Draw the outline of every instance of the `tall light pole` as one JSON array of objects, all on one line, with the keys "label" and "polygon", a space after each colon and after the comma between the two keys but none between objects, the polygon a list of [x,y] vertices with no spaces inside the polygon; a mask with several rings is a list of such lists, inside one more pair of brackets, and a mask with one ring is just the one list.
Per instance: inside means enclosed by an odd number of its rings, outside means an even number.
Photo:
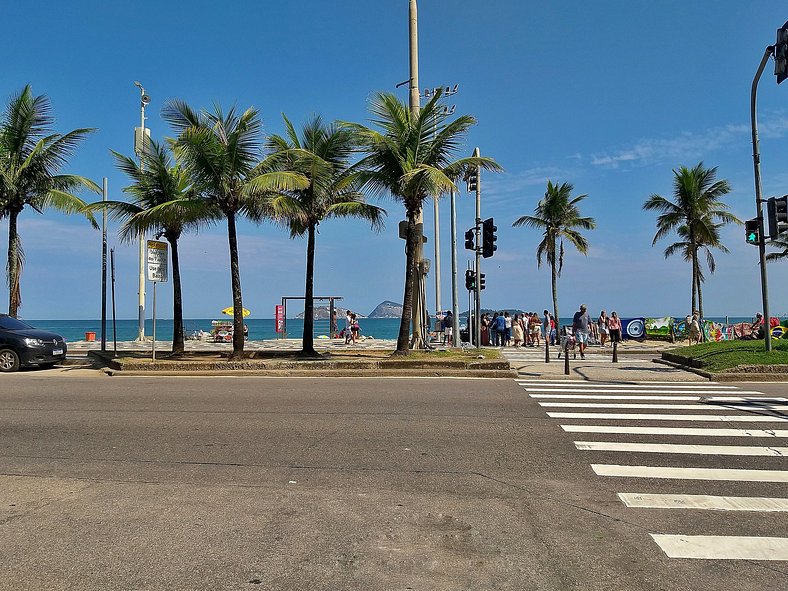
[{"label": "tall light pole", "polygon": [[[145,236],[141,233],[139,237],[138,302],[138,335],[137,340],[141,341],[145,340],[145,248]],[[146,94],[144,89],[140,82],[136,81],[133,84],[138,87],[140,91],[140,127],[135,128],[135,139],[134,148],[136,153],[140,160],[140,169],[142,170],[144,166],[142,157],[146,139],[149,135],[149,131],[145,126],[145,108],[150,102],[150,97]]]},{"label": "tall light pole", "polygon": [[[435,242],[434,246],[435,260],[433,272],[435,277],[435,310],[436,314],[443,309],[441,305],[441,276],[440,253],[440,226],[439,222],[440,218],[439,211],[439,196],[433,197],[434,230]],[[443,91],[443,96],[450,96],[454,94],[458,91],[459,85],[455,84],[453,88],[447,85]],[[440,92],[442,88],[435,88],[433,89],[425,89],[423,97],[428,98]],[[451,115],[455,112],[456,105],[442,107],[444,115]],[[436,131],[432,133],[434,139]]]},{"label": "tall light pole", "polygon": [[[423,307],[422,296],[424,292],[423,257],[423,244],[420,234],[416,246],[413,283],[412,313],[411,318],[412,329],[411,348],[424,348],[424,339],[422,331],[423,315]],[[411,112],[414,116],[418,114],[420,109],[420,94],[418,82],[418,31],[417,4],[416,0],[409,0],[409,60],[410,64],[409,71],[410,75],[409,82],[409,105]],[[417,226],[423,228],[423,214],[420,208],[414,221]]]}]

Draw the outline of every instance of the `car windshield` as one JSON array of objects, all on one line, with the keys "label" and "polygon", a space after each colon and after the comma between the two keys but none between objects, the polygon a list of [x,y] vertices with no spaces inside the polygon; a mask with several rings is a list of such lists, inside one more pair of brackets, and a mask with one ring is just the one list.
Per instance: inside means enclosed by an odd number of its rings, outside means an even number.
[{"label": "car windshield", "polygon": [[24,322],[12,317],[4,315],[0,315],[0,329],[11,330],[21,330],[33,328],[33,327]]}]

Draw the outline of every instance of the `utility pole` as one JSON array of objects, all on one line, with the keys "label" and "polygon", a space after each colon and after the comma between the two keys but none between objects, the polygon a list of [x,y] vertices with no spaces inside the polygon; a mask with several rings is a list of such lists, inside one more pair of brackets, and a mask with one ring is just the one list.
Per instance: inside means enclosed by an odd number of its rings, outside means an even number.
[{"label": "utility pole", "polygon": [[458,297],[457,274],[457,244],[456,221],[456,193],[453,187],[450,194],[451,224],[451,241],[452,291],[452,316],[453,324],[452,328],[453,340],[453,346],[456,347],[461,343],[459,331],[459,318]]},{"label": "utility pole", "polygon": [[[138,334],[137,341],[145,341],[145,265],[146,255],[145,242],[146,240],[144,234],[140,234],[139,238],[138,293]],[[145,108],[150,102],[150,98],[146,93],[140,82],[135,81],[135,85],[140,89],[140,127],[135,129],[135,149],[140,161],[140,170],[144,169],[143,154],[146,139],[149,133],[145,126]]]},{"label": "utility pole", "polygon": [[[441,274],[440,251],[439,200],[440,196],[434,196],[433,201],[434,229],[435,242],[434,247],[434,267],[433,271],[435,279],[435,308],[436,314],[443,309],[441,302]],[[447,97],[455,94],[458,90],[460,84],[455,84],[453,88],[450,86],[446,86],[442,96]],[[423,97],[428,98],[431,94],[433,96],[440,92],[442,88],[434,88],[433,90],[425,89]],[[448,116],[453,114],[456,106],[452,105],[451,107],[445,105],[442,109],[443,114]],[[434,140],[437,129],[433,133]],[[452,312],[454,316],[454,309]]]},{"label": "utility pole", "polygon": [[[475,336],[476,348],[481,348],[481,328],[480,324],[481,308],[480,302],[481,286],[480,276],[481,246],[481,209],[480,205],[481,189],[481,167],[477,167],[476,198],[475,240],[475,268],[477,280],[475,286]],[[473,156],[477,158],[480,157],[480,151],[478,147],[473,151]]]},{"label": "utility pole", "polygon": [[[424,340],[422,329],[424,304],[423,300],[424,288],[423,244],[421,235],[419,235],[414,258],[412,310],[411,319],[412,329],[411,348],[424,348]],[[409,105],[412,115],[416,116],[420,110],[420,94],[418,82],[418,31],[417,4],[416,0],[409,0],[409,46],[410,68],[409,91]],[[414,221],[417,227],[423,228],[423,213],[420,208]]]},{"label": "utility pole", "polygon": [[[101,351],[106,353],[106,333],[107,291],[107,210],[103,207],[102,214],[102,261],[101,284]],[[106,203],[108,191],[107,178],[104,176],[102,186],[102,201]]]}]

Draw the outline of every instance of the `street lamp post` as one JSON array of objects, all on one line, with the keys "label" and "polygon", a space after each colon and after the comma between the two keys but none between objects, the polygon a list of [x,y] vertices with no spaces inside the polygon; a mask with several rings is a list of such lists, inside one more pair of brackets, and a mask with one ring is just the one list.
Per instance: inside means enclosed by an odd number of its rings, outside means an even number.
[{"label": "street lamp post", "polygon": [[[145,340],[145,256],[145,236],[141,233],[139,237],[138,294],[138,335],[137,340],[141,341]],[[145,128],[145,108],[150,102],[150,97],[146,94],[144,89],[140,82],[136,81],[133,83],[140,89],[140,127],[135,129],[135,136],[134,149],[140,161],[140,171],[145,166],[142,157],[146,138],[149,134],[149,130]]]},{"label": "street lamp post", "polygon": [[[435,311],[437,315],[443,309],[441,303],[441,285],[440,242],[439,238],[440,232],[439,196],[434,196],[433,201],[434,227],[435,242],[434,246],[435,262],[434,266],[435,286]],[[444,97],[450,96],[458,92],[459,85],[457,83],[452,87],[447,85],[442,92]],[[441,88],[428,89],[424,90],[424,97],[428,98],[440,92]],[[456,105],[442,107],[444,114],[449,115],[454,113]],[[433,131],[433,139],[434,139],[436,131]]]}]

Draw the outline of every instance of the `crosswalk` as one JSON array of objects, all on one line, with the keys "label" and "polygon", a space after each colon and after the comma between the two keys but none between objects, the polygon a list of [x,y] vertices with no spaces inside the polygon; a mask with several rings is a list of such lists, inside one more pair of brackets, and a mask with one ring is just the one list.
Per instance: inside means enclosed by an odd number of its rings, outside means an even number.
[{"label": "crosswalk", "polygon": [[[657,524],[649,536],[668,558],[729,560],[788,561],[788,451],[788,398],[716,383],[601,382],[572,379],[537,380],[522,377],[516,381],[563,431],[579,437],[573,442],[576,449],[587,455],[592,473],[611,482],[619,500],[630,511],[646,511],[648,524]],[[682,520],[667,518],[679,509],[686,517]],[[667,531],[659,531],[661,522]]]}]

